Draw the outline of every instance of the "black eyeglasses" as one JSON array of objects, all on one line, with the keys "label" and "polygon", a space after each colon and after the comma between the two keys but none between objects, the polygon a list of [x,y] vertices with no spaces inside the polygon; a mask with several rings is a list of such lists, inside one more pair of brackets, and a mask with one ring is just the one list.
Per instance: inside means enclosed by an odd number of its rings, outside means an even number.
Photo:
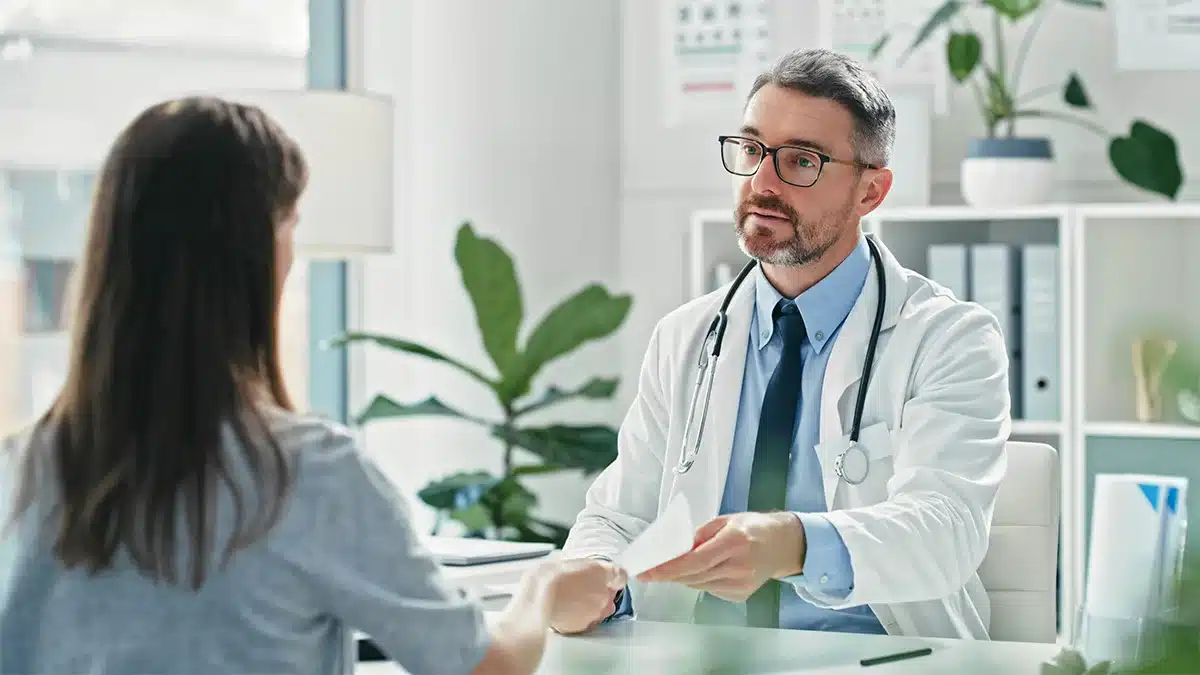
[{"label": "black eyeglasses", "polygon": [[740,176],[752,176],[757,173],[765,157],[771,154],[777,175],[786,183],[799,187],[810,187],[817,182],[826,163],[833,163],[871,169],[878,168],[874,165],[848,160],[840,160],[812,149],[798,146],[787,146],[770,147],[757,140],[734,136],[719,136],[723,166],[729,173]]}]

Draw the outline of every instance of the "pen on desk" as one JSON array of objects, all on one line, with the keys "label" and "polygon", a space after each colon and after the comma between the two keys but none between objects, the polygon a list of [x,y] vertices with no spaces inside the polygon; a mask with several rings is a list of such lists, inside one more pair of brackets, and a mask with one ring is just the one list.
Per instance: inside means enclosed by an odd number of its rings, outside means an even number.
[{"label": "pen on desk", "polygon": [[932,653],[932,649],[927,647],[883,656],[864,659],[860,661],[860,666],[870,666],[884,664],[929,655]]}]

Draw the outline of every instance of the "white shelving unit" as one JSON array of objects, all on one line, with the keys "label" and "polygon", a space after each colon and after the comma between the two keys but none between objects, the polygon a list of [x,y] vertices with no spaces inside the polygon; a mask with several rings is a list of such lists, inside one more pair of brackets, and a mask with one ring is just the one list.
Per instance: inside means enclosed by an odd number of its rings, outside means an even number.
[{"label": "white shelving unit", "polygon": [[[1139,334],[1169,335],[1184,343],[1200,341],[1200,304],[1195,295],[1200,286],[1200,204],[1067,204],[1007,209],[980,209],[958,206],[882,209],[864,219],[863,228],[878,235],[903,265],[927,275],[927,247],[940,243],[1056,244],[1059,252],[1059,416],[1053,420],[1014,419],[1012,438],[1045,442],[1059,449],[1062,468],[1062,507],[1060,632],[1069,638],[1071,620],[1084,591],[1092,477],[1097,472],[1178,473],[1200,482],[1200,427],[1179,421],[1169,400],[1163,423],[1136,422],[1132,343]],[[687,285],[692,298],[712,289],[714,267],[723,262],[735,271],[749,259],[737,246],[730,211],[701,211],[693,214]]]}]

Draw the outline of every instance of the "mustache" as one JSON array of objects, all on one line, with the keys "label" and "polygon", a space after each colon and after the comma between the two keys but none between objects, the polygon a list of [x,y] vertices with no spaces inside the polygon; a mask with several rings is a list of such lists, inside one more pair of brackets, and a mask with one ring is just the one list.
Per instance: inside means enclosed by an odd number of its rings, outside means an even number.
[{"label": "mustache", "polygon": [[772,195],[752,195],[740,203],[735,210],[735,221],[739,229],[750,214],[750,209],[760,209],[782,214],[796,227],[800,220],[798,213],[788,204],[779,197]]}]

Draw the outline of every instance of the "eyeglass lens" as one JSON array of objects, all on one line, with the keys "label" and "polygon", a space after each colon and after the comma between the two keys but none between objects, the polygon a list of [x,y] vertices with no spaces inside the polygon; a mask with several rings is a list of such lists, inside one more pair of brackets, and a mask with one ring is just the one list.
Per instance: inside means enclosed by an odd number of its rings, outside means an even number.
[{"label": "eyeglass lens", "polygon": [[[786,182],[801,186],[810,186],[817,180],[822,164],[821,157],[814,152],[794,147],[784,147],[776,150],[776,165],[780,178]],[[747,139],[729,138],[722,143],[722,157],[726,170],[734,174],[744,176],[752,175],[759,169],[764,157],[763,146],[755,141]]]}]

